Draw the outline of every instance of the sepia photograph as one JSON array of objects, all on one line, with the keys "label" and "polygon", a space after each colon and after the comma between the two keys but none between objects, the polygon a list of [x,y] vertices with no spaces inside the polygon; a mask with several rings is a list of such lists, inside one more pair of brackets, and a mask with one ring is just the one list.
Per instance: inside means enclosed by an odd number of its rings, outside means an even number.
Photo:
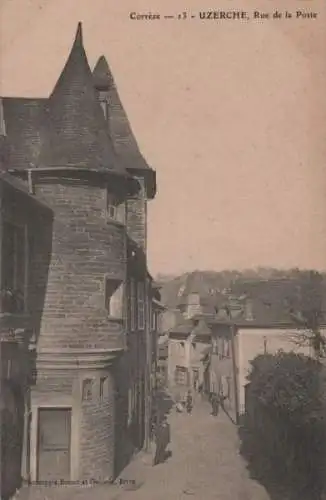
[{"label": "sepia photograph", "polygon": [[0,15],[0,500],[271,500],[326,500],[326,3],[320,0],[160,0],[1,0]]}]

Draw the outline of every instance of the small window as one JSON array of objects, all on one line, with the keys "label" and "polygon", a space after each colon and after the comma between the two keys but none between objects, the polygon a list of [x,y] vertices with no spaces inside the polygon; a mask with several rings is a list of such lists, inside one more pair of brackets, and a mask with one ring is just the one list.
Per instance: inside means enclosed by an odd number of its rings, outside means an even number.
[{"label": "small window", "polygon": [[219,357],[221,359],[230,357],[230,340],[226,338],[221,338],[221,344],[220,348]]},{"label": "small window", "polygon": [[132,388],[129,388],[128,391],[128,426],[131,424],[133,412],[133,392]]},{"label": "small window", "polygon": [[135,281],[131,278],[130,285],[130,325],[131,331],[135,331],[136,327],[136,290]]},{"label": "small window", "polygon": [[100,392],[99,397],[100,395],[100,401],[103,401],[105,397],[105,390],[106,380],[108,380],[104,377],[102,378],[100,378]]},{"label": "small window", "polygon": [[123,297],[122,284],[121,280],[113,279],[106,277],[105,280],[105,306],[110,316],[116,317],[118,318],[122,317],[123,301]]},{"label": "small window", "polygon": [[85,401],[91,401],[92,399],[93,380],[91,379],[86,379],[83,381],[82,394],[82,400]]},{"label": "small window", "polygon": [[188,371],[185,367],[181,366],[176,366],[174,374],[174,378],[176,385],[187,385],[188,381]]},{"label": "small window", "polygon": [[118,198],[113,194],[108,192],[107,191],[107,195],[106,206],[107,216],[111,219],[112,219],[116,220],[117,218],[119,202]]},{"label": "small window", "polygon": [[139,282],[137,288],[137,304],[138,308],[137,312],[138,320],[138,329],[142,331],[145,327],[145,301],[144,284],[143,282]]},{"label": "small window", "polygon": [[229,339],[225,339],[224,344],[224,356],[228,358],[230,357],[230,343]]},{"label": "small window", "polygon": [[152,312],[152,330],[155,331],[156,331],[157,327],[157,314],[153,309]]},{"label": "small window", "polygon": [[108,102],[106,97],[105,96],[101,96],[100,99],[100,104],[104,114],[105,120],[109,119],[108,118]]}]

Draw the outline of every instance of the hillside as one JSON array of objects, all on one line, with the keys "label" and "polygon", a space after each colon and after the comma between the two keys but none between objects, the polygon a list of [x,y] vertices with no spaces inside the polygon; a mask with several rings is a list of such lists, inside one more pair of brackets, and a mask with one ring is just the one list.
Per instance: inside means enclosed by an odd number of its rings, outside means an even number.
[{"label": "hillside", "polygon": [[[175,308],[181,296],[194,292],[198,293],[203,297],[217,295],[222,292],[231,289],[236,293],[243,293],[243,288],[248,282],[261,281],[283,281],[293,280],[300,284],[305,279],[306,271],[297,269],[284,270],[280,270],[272,268],[258,268],[239,272],[235,270],[225,270],[220,272],[210,271],[195,271],[183,274],[179,276],[165,279],[156,279],[161,285],[161,292],[162,302],[169,308]],[[323,287],[326,291],[326,275],[323,273]],[[271,288],[276,289],[271,284]]]}]

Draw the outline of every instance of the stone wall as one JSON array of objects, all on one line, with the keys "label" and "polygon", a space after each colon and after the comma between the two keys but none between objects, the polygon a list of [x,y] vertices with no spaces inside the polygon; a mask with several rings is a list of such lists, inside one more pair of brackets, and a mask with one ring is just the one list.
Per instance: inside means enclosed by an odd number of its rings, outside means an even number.
[{"label": "stone wall", "polygon": [[142,248],[146,254],[147,242],[147,202],[145,194],[144,183],[144,179],[138,179],[141,189],[138,196],[128,199],[127,204],[127,226],[128,236],[141,248]]},{"label": "stone wall", "polygon": [[106,480],[114,478],[115,472],[115,457],[115,427],[114,423],[115,419],[115,384],[112,374],[103,372],[98,374],[107,377],[102,401],[99,395],[99,377],[95,378],[93,389],[93,401],[83,401],[81,406],[80,449],[80,477],[99,480]]},{"label": "stone wall", "polygon": [[98,347],[105,348],[123,346],[123,328],[121,323],[114,318],[109,318],[105,305],[105,276],[123,280],[125,275],[126,253],[125,227],[113,221],[108,221],[105,216],[105,190],[97,186],[79,184],[63,181],[55,183],[38,185],[36,191],[42,194],[55,212],[53,235],[52,254],[42,320],[39,347],[86,347],[91,348]]}]

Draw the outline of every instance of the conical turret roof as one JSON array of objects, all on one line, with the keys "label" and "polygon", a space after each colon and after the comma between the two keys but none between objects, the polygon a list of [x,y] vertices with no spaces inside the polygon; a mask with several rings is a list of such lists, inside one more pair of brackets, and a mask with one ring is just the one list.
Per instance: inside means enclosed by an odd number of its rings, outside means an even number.
[{"label": "conical turret roof", "polygon": [[79,22],[73,46],[67,61],[49,100],[51,120],[51,159],[54,164],[61,165],[81,166],[91,168],[103,168],[122,173],[126,173],[125,169],[118,162],[100,105],[98,101],[94,86],[93,77],[83,45],[82,26]]},{"label": "conical turret roof", "polygon": [[125,168],[132,174],[140,173],[145,178],[147,185],[147,192],[150,197],[155,196],[156,186],[156,181],[155,172],[147,163],[140,151],[125,110],[120,98],[113,76],[105,56],[102,55],[95,66],[93,73],[93,85],[99,91],[104,91],[107,93],[109,106],[109,130],[113,143],[115,152]]},{"label": "conical turret roof", "polygon": [[106,59],[105,56],[102,55],[98,60],[93,71],[94,86],[98,90],[109,90],[111,86],[115,86],[114,80]]}]

